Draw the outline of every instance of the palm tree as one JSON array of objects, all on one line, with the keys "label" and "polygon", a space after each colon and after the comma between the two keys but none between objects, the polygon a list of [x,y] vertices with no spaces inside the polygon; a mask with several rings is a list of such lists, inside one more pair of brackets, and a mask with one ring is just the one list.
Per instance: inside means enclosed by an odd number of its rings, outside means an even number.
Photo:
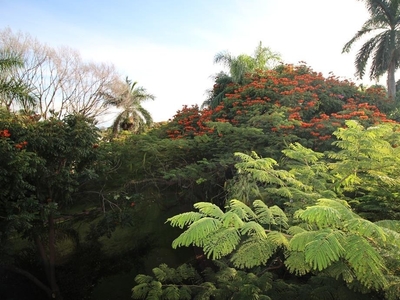
[{"label": "palm tree", "polygon": [[11,107],[15,100],[24,107],[28,105],[32,106],[35,102],[33,98],[29,93],[27,86],[21,81],[16,79],[13,75],[13,71],[17,68],[23,67],[23,60],[16,54],[6,50],[0,50],[0,105],[4,106],[9,111]]},{"label": "palm tree", "polygon": [[117,135],[119,130],[127,130],[135,133],[139,133],[150,127],[153,122],[151,115],[142,105],[142,102],[148,100],[154,100],[155,96],[151,94],[147,93],[146,89],[137,85],[137,82],[133,82],[126,77],[124,87],[116,99],[114,96],[109,102],[111,104],[122,110],[115,119],[112,126],[112,133],[114,137]]},{"label": "palm tree", "polygon": [[363,78],[368,61],[372,58],[370,72],[370,80],[377,79],[387,72],[387,85],[388,95],[390,99],[395,99],[396,92],[395,71],[400,67],[400,33],[399,29],[400,23],[400,0],[364,0],[367,8],[370,14],[371,18],[364,23],[362,27],[354,36],[350,41],[345,44],[342,52],[349,52],[353,44],[363,37],[372,33],[377,33],[373,37],[369,38],[362,46],[358,52],[355,59],[356,75],[361,79]]},{"label": "palm tree", "polygon": [[245,54],[241,54],[236,57],[231,55],[229,51],[223,51],[216,54],[214,58],[214,63],[220,63],[229,69],[229,74],[222,72],[219,73],[214,77],[217,88],[212,90],[208,91],[208,98],[203,102],[202,107],[207,107],[205,106],[213,107],[217,106],[223,99],[226,93],[226,89],[231,83],[238,84],[242,84],[246,73],[251,73],[260,70],[265,70],[273,68],[280,62],[281,58],[279,54],[272,51],[270,48],[262,46],[262,42],[260,42],[256,48],[252,56]]}]

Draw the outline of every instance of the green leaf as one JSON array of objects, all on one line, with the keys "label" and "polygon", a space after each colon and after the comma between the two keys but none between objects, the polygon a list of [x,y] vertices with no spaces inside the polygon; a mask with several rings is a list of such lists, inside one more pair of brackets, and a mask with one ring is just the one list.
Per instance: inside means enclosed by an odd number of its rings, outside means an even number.
[{"label": "green leaf", "polygon": [[272,231],[267,234],[267,240],[276,245],[277,246],[289,247],[289,241],[286,235],[281,232],[276,231]]},{"label": "green leaf", "polygon": [[208,202],[197,202],[199,203],[195,203],[194,206],[196,208],[202,213],[207,216],[212,217],[219,219],[221,219],[222,218],[224,214],[222,210],[216,205]]},{"label": "green leaf", "polygon": [[299,276],[305,275],[311,271],[311,267],[305,260],[305,256],[304,252],[292,251],[286,259],[285,261],[285,265],[290,272],[295,274]]},{"label": "green leaf", "polygon": [[304,250],[306,262],[310,264],[313,268],[320,271],[326,268],[332,264],[332,262],[338,261],[340,257],[344,254],[345,250],[342,246],[344,240],[343,236],[343,232],[328,229],[321,231],[315,236],[315,240],[312,241],[307,244]]},{"label": "green leaf", "polygon": [[236,248],[240,241],[240,236],[238,230],[235,228],[231,227],[229,228],[221,228],[217,231],[209,235],[204,241],[203,249],[205,254],[206,254],[207,258],[215,259],[219,259],[233,252]]},{"label": "green leaf", "polygon": [[140,284],[145,283],[151,283],[149,282],[153,281],[153,277],[151,276],[140,274],[135,277],[135,282],[136,282]]},{"label": "green leaf", "polygon": [[238,215],[240,219],[247,221],[248,220],[257,218],[256,214],[252,211],[250,207],[249,207],[244,203],[238,200],[234,199],[233,199],[229,201],[230,205],[229,211],[234,213]]},{"label": "green leaf", "polygon": [[235,213],[231,211],[228,211],[230,212],[225,213],[221,220],[222,222],[222,226],[225,227],[231,227],[238,228],[242,227],[244,223],[240,217]]},{"label": "green leaf", "polygon": [[192,245],[202,247],[206,238],[212,233],[219,229],[222,225],[221,221],[215,219],[210,217],[205,217],[199,220],[198,220],[191,224],[187,230],[183,232],[180,236],[173,241],[172,246],[174,249],[181,246],[188,246]]},{"label": "green leaf", "polygon": [[357,278],[360,282],[368,288],[380,289],[386,286],[387,282],[383,272],[385,268],[382,257],[379,254],[363,237],[354,234],[346,237],[345,250],[345,258],[347,259],[350,266],[354,271]]},{"label": "green leaf", "polygon": [[176,286],[167,286],[163,291],[162,295],[163,299],[172,300],[177,300],[181,299],[180,296],[180,291],[178,287]]},{"label": "green leaf", "polygon": [[308,207],[304,210],[297,213],[296,216],[305,221],[312,224],[316,224],[320,228],[331,227],[338,228],[341,223],[341,216],[339,212],[335,209],[331,207],[321,206],[311,206],[313,207]]},{"label": "green leaf", "polygon": [[267,235],[264,228],[259,224],[253,221],[252,221],[245,223],[242,227],[240,232],[243,235],[255,236],[262,239],[267,237]]},{"label": "green leaf", "polygon": [[295,235],[290,241],[289,244],[289,250],[294,251],[304,251],[307,245],[315,239],[318,234],[318,231],[305,231]]},{"label": "green leaf", "polygon": [[257,216],[257,220],[262,224],[275,224],[272,213],[268,206],[262,201],[260,200],[255,200],[253,203],[254,209],[255,207],[255,212]]},{"label": "green leaf", "polygon": [[255,237],[251,237],[246,241],[238,247],[237,251],[233,254],[231,260],[234,266],[240,268],[250,268],[261,265],[265,264],[275,251],[277,247],[266,239],[260,239]]},{"label": "green leaf", "polygon": [[204,216],[202,213],[194,212],[188,212],[184,213],[168,218],[166,222],[170,222],[171,226],[181,228],[181,229],[187,225],[189,225],[196,221],[197,221],[203,217]]},{"label": "green leaf", "polygon": [[350,220],[349,220],[344,223],[344,228],[347,228],[350,232],[362,235],[363,236],[374,239],[377,239],[377,242],[382,244],[386,242],[386,235],[383,229],[379,226],[367,220],[360,218],[354,218]]}]

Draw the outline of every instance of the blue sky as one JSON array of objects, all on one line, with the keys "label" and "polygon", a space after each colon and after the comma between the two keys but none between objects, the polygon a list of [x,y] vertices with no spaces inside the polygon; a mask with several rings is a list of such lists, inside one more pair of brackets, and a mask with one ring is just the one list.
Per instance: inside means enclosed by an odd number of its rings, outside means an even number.
[{"label": "blue sky", "polygon": [[259,41],[281,55],[285,63],[297,63],[303,60],[316,71],[323,72],[326,76],[330,72],[343,78],[354,79],[354,57],[359,45],[349,54],[341,54],[342,47],[357,31],[369,16],[361,1],[353,0],[189,0],[115,0],[111,1],[77,0],[62,1],[56,0],[0,0],[0,30],[9,27],[15,32],[28,33],[42,42],[54,47],[68,46],[79,51],[84,59],[97,62],[113,63],[123,78],[128,76],[156,96],[156,100],[144,104],[156,121],[168,120],[184,105],[200,104],[205,100],[205,91],[213,86],[211,76],[221,70],[222,66],[212,64],[214,55],[223,50],[229,50],[234,56],[243,53],[252,54]]}]

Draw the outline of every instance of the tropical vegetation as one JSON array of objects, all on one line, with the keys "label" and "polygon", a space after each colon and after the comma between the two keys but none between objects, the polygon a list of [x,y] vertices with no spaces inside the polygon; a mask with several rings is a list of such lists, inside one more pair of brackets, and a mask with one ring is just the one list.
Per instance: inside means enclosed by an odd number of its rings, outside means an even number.
[{"label": "tropical vegetation", "polygon": [[[219,73],[203,105],[182,106],[168,122],[155,123],[142,104],[156,97],[135,81],[120,76],[111,65],[85,63],[77,53],[70,50],[58,51],[27,37],[23,44],[9,29],[0,33],[2,52],[0,69],[0,299],[353,299],[399,299],[400,291],[400,224],[399,171],[396,166],[400,163],[400,122],[397,104],[389,88],[380,85],[362,86],[333,75],[325,76],[304,63],[295,65],[282,62],[280,56],[260,43],[253,55],[242,54],[236,57],[227,52],[217,53],[215,62],[224,64],[228,71]],[[366,32],[396,16],[398,1],[365,1],[372,17],[345,47],[345,51]],[[375,59],[374,76],[381,76],[389,65],[370,51],[357,57],[362,77],[369,57]],[[378,48],[393,53],[384,30],[371,45]],[[109,128],[101,129],[96,125],[110,111],[115,113]],[[36,75],[53,70],[54,78]],[[55,79],[66,82],[57,85]]]}]

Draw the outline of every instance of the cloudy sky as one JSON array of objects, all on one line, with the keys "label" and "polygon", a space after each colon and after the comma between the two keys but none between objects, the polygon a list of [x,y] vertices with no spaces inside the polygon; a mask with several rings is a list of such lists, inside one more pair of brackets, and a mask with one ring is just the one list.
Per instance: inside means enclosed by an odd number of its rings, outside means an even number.
[{"label": "cloudy sky", "polygon": [[326,75],[331,72],[340,77],[355,80],[354,57],[360,44],[349,54],[341,54],[342,47],[361,27],[368,15],[363,3],[356,0],[173,0],[115,0],[111,1],[87,0],[0,0],[0,29],[8,27],[17,32],[28,33],[42,42],[54,47],[69,46],[79,51],[84,59],[99,62],[113,63],[124,79],[127,75],[156,96],[156,101],[144,104],[156,121],[168,120],[184,105],[201,104],[205,99],[205,93],[212,85],[211,76],[221,70],[223,66],[213,65],[214,54],[228,49],[234,56],[243,53],[252,54],[259,41],[281,55],[285,63],[297,63],[303,60],[316,71],[322,72]]}]

